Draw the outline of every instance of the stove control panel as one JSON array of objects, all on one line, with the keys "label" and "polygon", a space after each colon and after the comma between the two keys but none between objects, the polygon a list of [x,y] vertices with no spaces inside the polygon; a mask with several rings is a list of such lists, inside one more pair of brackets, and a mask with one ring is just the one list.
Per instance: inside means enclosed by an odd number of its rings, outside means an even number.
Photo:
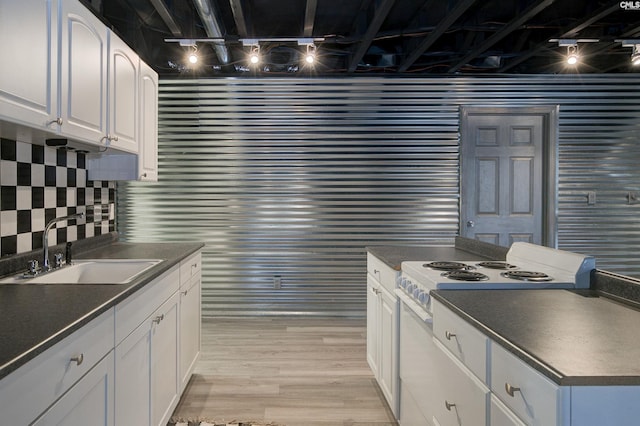
[{"label": "stove control panel", "polygon": [[403,273],[399,280],[399,288],[414,301],[419,305],[426,310],[430,312],[430,306],[431,298],[429,294],[429,289],[428,289],[417,281],[413,279],[409,276]]}]

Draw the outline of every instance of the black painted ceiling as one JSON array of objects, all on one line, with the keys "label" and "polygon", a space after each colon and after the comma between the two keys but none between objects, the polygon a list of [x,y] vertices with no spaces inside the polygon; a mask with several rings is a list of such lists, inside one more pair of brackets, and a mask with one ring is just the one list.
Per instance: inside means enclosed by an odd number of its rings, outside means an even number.
[{"label": "black painted ceiling", "polygon": [[[636,40],[640,35],[640,2],[602,0],[273,0],[83,0],[161,75],[202,76],[264,76],[291,75],[306,76],[401,75],[426,76],[433,75],[597,73],[621,73],[638,72],[630,63],[632,48],[623,46],[620,40]],[[575,67],[567,67],[564,62],[567,48],[549,39],[577,39],[581,62]],[[318,59],[314,67],[303,65],[302,53],[306,48],[296,42],[315,38]],[[263,60],[256,66],[249,66],[247,59],[248,48],[241,40],[258,39]],[[195,67],[187,63],[185,54],[192,48],[180,45],[196,38],[199,61]],[[198,5],[205,11],[210,11],[209,19],[202,19]],[[212,21],[218,25],[219,33],[211,32]]]}]

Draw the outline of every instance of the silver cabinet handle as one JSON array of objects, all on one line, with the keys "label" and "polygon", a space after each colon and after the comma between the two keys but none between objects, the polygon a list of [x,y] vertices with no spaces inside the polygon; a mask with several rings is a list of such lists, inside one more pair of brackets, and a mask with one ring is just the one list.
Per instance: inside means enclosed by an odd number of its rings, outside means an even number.
[{"label": "silver cabinet handle", "polygon": [[157,316],[153,319],[154,324],[155,323],[158,324],[164,319],[164,314],[162,314]]},{"label": "silver cabinet handle", "polygon": [[62,125],[63,123],[63,119],[60,117],[59,117],[54,120],[47,122],[47,125],[53,124]]},{"label": "silver cabinet handle", "polygon": [[450,331],[445,331],[445,336],[447,340],[451,340],[452,338],[456,337],[456,334],[454,333],[448,332]]},{"label": "silver cabinet handle", "polygon": [[515,392],[518,392],[522,390],[518,387],[515,387],[511,385],[507,382],[506,384],[505,382],[505,390],[508,395],[512,397],[514,397]]},{"label": "silver cabinet handle", "polygon": [[451,403],[445,400],[445,406],[448,411],[449,411],[453,410],[451,409],[457,406],[456,405],[455,403]]},{"label": "silver cabinet handle", "polygon": [[188,294],[188,290],[186,290],[180,293],[184,296],[186,296]]},{"label": "silver cabinet handle", "polygon": [[380,292],[380,290],[376,288],[372,288],[372,290],[375,294],[379,294]]},{"label": "silver cabinet handle", "polygon": [[475,222],[471,220],[469,220],[470,221],[467,221],[466,225],[468,226],[466,227],[473,228],[475,226]]},{"label": "silver cabinet handle", "polygon": [[69,360],[72,362],[76,362],[76,365],[79,366],[83,363],[84,357],[83,353],[80,354],[80,355],[73,357]]}]

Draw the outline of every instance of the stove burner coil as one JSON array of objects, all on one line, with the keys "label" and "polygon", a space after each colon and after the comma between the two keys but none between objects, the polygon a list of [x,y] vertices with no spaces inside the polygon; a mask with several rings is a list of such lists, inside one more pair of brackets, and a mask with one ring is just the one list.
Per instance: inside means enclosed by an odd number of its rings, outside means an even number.
[{"label": "stove burner coil", "polygon": [[483,281],[488,280],[488,276],[484,274],[477,272],[465,270],[456,270],[443,273],[442,276],[451,279],[461,281]]},{"label": "stove burner coil", "polygon": [[517,271],[510,271],[502,272],[501,276],[508,278],[524,281],[539,282],[551,281],[554,279],[546,274],[541,272],[537,272],[516,270]]},{"label": "stove burner coil", "polygon": [[485,261],[477,264],[477,266],[493,269],[506,270],[519,268],[515,265],[513,265],[506,262],[500,261]]},{"label": "stove burner coil", "polygon": [[427,263],[422,266],[437,270],[446,271],[454,271],[474,269],[473,267],[464,263],[459,262],[447,261],[437,261],[433,262]]}]

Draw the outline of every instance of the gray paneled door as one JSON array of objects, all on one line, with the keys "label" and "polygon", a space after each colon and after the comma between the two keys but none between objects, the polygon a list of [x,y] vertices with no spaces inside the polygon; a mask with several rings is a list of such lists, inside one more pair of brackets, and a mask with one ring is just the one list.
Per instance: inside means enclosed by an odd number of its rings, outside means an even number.
[{"label": "gray paneled door", "polygon": [[547,244],[545,231],[547,206],[544,195],[550,182],[544,172],[549,168],[548,150],[549,140],[548,112],[527,109],[463,108],[461,123],[461,235],[508,247],[515,241],[524,241],[539,244]]}]

